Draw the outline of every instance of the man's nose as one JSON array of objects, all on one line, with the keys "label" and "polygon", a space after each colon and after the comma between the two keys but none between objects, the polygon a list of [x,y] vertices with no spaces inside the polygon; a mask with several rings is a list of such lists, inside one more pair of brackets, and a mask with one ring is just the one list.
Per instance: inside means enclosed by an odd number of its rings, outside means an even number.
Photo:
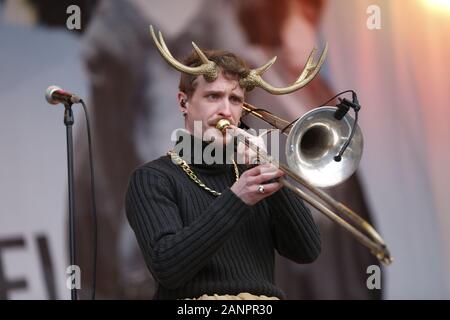
[{"label": "man's nose", "polygon": [[232,115],[231,109],[231,105],[228,99],[223,99],[223,101],[219,110],[219,115],[224,117],[225,118],[230,118]]}]

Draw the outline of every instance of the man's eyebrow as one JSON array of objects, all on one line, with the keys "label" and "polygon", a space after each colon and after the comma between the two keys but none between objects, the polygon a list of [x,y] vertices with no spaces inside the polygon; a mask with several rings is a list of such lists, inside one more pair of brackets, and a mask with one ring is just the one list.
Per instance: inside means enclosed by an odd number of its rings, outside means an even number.
[{"label": "man's eyebrow", "polygon": [[[204,92],[204,96],[212,94],[223,95],[225,94],[225,91],[223,90],[208,90]],[[230,96],[233,97],[237,98],[243,101],[245,96],[234,93],[231,93]]]},{"label": "man's eyebrow", "polygon": [[244,100],[244,96],[237,94],[233,93],[229,95],[232,97],[233,97],[237,98],[241,100]]},{"label": "man's eyebrow", "polygon": [[204,94],[222,94],[225,92],[221,90],[208,90],[204,92],[206,93]]}]

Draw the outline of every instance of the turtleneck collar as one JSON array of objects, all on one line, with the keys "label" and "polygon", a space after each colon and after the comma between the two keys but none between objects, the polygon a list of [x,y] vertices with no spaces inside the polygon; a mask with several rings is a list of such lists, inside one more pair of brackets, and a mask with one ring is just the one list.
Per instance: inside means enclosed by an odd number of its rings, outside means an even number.
[{"label": "turtleneck collar", "polygon": [[177,140],[174,147],[174,151],[188,163],[189,165],[204,169],[213,169],[215,170],[222,169],[226,170],[232,163],[231,159],[234,158],[234,146],[236,141],[225,146],[219,145],[209,142],[204,141],[201,139],[184,130],[179,130],[177,133]]}]

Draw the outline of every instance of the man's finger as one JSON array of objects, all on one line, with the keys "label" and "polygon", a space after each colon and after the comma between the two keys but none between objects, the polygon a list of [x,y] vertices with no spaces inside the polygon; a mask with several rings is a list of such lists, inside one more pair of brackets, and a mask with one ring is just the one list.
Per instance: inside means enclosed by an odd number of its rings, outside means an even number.
[{"label": "man's finger", "polygon": [[282,170],[275,168],[271,168],[273,169],[267,170],[261,169],[261,174],[255,177],[254,182],[255,183],[264,183],[264,182],[272,179],[276,179],[281,177],[284,176],[284,172]]},{"label": "man's finger", "polygon": [[246,175],[251,176],[257,176],[261,174],[261,166],[257,166],[255,167],[250,169],[246,171],[245,172]]}]

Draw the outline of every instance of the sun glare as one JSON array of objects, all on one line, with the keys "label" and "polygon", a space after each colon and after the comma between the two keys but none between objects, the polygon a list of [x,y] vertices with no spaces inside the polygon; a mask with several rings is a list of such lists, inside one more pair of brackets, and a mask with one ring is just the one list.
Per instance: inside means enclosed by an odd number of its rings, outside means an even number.
[{"label": "sun glare", "polygon": [[435,8],[436,9],[441,9],[450,10],[450,0],[424,0],[425,3],[431,7]]}]

